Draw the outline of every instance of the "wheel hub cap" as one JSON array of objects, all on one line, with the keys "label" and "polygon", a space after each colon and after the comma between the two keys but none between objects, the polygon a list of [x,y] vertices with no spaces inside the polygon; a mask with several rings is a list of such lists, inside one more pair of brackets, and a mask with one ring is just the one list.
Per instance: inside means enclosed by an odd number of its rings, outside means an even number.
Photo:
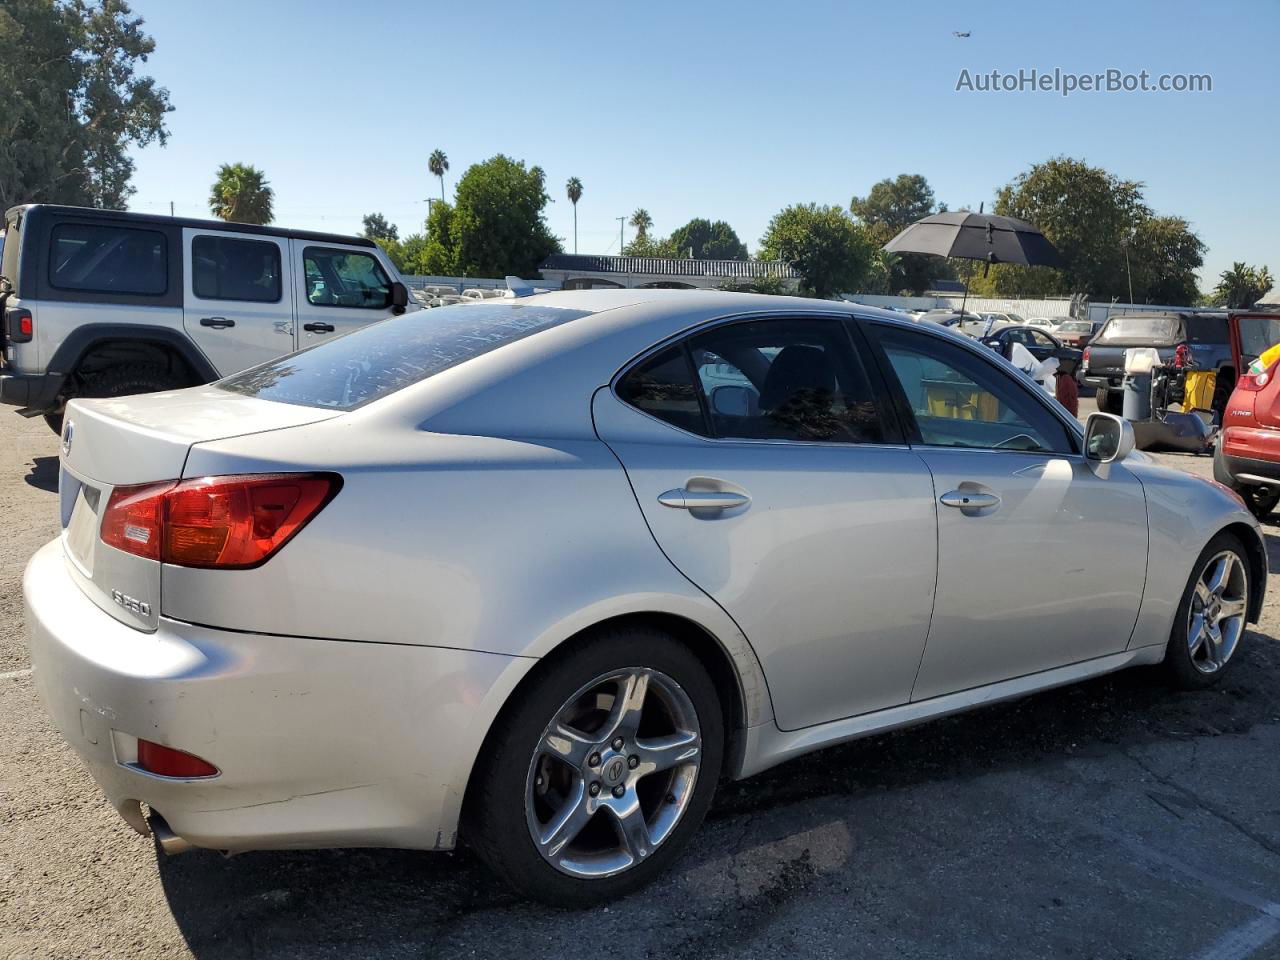
[{"label": "wheel hub cap", "polygon": [[1232,656],[1244,629],[1247,612],[1248,584],[1246,567],[1234,551],[1224,551],[1209,559],[1196,581],[1188,614],[1187,635],[1188,649],[1193,666],[1202,673],[1213,673],[1221,669]]}]

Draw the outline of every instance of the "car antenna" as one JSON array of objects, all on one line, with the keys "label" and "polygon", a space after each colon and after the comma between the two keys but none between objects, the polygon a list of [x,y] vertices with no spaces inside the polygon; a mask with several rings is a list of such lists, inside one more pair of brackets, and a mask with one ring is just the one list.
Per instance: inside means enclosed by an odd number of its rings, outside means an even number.
[{"label": "car antenna", "polygon": [[513,293],[515,297],[524,297],[533,295],[535,291],[532,284],[515,276],[508,275],[504,278],[508,289]]}]

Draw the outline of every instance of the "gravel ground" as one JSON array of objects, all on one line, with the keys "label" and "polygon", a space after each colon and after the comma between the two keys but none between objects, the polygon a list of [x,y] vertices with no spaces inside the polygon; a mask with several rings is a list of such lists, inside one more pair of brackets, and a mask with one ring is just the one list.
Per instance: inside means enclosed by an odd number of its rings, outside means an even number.
[{"label": "gravel ground", "polygon": [[[43,423],[0,412],[0,709],[0,817],[0,957],[239,958],[563,957],[591,954],[627,958],[806,957],[928,957],[1231,958],[1280,956],[1280,594],[1273,585],[1262,623],[1250,633],[1231,677],[1212,693],[1172,693],[1149,671],[1130,672],[815,754],[723,790],[689,855],[659,884],[609,908],[577,913],[557,912],[516,901],[469,856],[380,851],[251,854],[229,859],[205,851],[167,859],[118,820],[45,718],[27,671],[19,580],[28,555],[56,532],[56,442]],[[1208,475],[1208,458],[1165,455],[1177,467]],[[1273,571],[1280,556],[1280,528],[1268,525]]]}]

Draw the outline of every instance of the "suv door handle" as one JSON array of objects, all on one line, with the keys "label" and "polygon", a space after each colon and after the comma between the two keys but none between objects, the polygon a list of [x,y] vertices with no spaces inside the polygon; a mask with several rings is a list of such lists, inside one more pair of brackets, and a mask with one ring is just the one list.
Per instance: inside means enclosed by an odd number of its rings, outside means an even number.
[{"label": "suv door handle", "polygon": [[657,497],[659,504],[669,507],[680,509],[727,509],[744,506],[750,503],[750,497],[746,495],[727,491],[694,491],[681,488],[666,491]]},{"label": "suv door handle", "polygon": [[334,332],[336,328],[331,324],[323,322],[311,322],[303,325],[304,331],[315,333],[327,333]]},{"label": "suv door handle", "polygon": [[939,502],[949,507],[971,510],[978,510],[996,507],[1000,502],[1000,497],[994,494],[969,491],[954,490],[943,494],[939,498]]},{"label": "suv door handle", "polygon": [[224,317],[206,317],[199,320],[200,325],[216,329],[221,329],[230,328],[235,326],[235,321]]}]

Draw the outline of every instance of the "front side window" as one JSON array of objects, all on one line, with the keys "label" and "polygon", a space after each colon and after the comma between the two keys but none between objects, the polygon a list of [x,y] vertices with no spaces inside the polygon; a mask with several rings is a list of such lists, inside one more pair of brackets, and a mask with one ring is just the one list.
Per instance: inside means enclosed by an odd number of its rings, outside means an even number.
[{"label": "front side window", "polygon": [[280,249],[275,243],[209,235],[194,237],[192,241],[192,283],[195,296],[204,299],[262,302],[279,302],[282,294]]},{"label": "front side window", "polygon": [[166,237],[161,232],[102,224],[59,223],[52,229],[48,279],[51,286],[58,289],[138,296],[159,296],[166,293],[168,284],[167,250]]},{"label": "front side window", "polygon": [[1008,373],[957,345],[913,331],[879,328],[878,337],[917,426],[920,442],[927,445],[1069,453],[1076,451],[1065,426],[1015,378],[1016,373]]},{"label": "front side window", "polygon": [[391,305],[391,282],[377,259],[371,254],[333,248],[306,247],[303,257],[307,300],[311,305],[374,309],[384,309]]}]

